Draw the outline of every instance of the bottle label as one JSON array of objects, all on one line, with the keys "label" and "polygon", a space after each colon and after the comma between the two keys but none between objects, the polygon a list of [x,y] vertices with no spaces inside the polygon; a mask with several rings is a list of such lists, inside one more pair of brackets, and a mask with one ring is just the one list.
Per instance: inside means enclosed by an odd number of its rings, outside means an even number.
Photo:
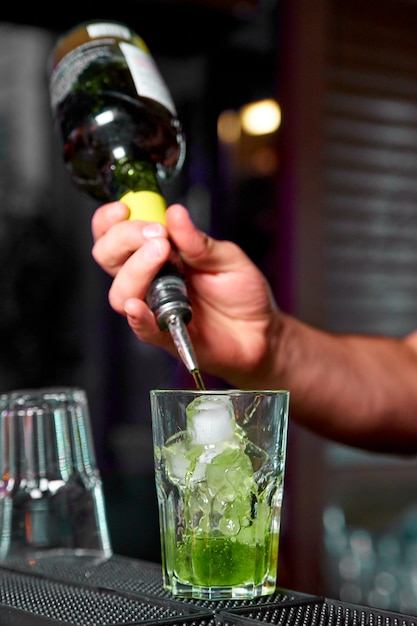
[{"label": "bottle label", "polygon": [[99,56],[100,52],[97,47],[89,47],[91,44],[85,44],[68,53],[59,63],[51,74],[50,81],[50,98],[52,110],[55,110],[58,106],[70,93],[73,87],[77,82],[81,74],[89,64],[94,62]]},{"label": "bottle label", "polygon": [[144,51],[134,45],[124,42],[120,42],[119,46],[126,60],[138,93],[142,97],[147,97],[161,103],[175,118],[177,114],[174,103],[161,75],[152,57]]},{"label": "bottle label", "polygon": [[[177,116],[176,108],[169,91],[151,55],[137,46],[126,42],[118,42],[119,47],[129,69],[136,89],[139,96],[151,99],[161,104],[175,117]],[[59,63],[51,75],[50,82],[51,106],[54,111],[71,91],[82,73],[89,65],[95,62],[102,56],[105,49],[110,45],[114,45],[115,41],[110,38],[108,40],[102,39],[97,39],[77,47],[66,55]]]},{"label": "bottle label", "polygon": [[109,36],[117,37],[121,39],[125,39],[127,40],[131,39],[131,34],[129,28],[121,24],[117,23],[98,22],[89,24],[86,27],[89,37],[93,39],[97,38],[101,38]]}]

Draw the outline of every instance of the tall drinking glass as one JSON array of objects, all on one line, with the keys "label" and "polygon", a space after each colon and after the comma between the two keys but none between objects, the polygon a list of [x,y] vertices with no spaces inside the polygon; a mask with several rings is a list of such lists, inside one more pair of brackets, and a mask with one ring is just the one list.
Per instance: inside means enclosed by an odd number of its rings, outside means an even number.
[{"label": "tall drinking glass", "polygon": [[150,392],[153,432],[157,496],[159,509],[164,586],[175,596],[209,599],[234,598],[252,598],[273,593],[276,588],[281,507],[283,495],[288,419],[289,391],[243,391],[237,390],[203,391],[154,390]]},{"label": "tall drinking glass", "polygon": [[74,555],[108,557],[112,553],[107,524],[101,478],[96,464],[86,392],[77,388],[50,388],[46,389],[19,390],[0,395],[0,561],[5,562],[33,561],[40,557]]}]

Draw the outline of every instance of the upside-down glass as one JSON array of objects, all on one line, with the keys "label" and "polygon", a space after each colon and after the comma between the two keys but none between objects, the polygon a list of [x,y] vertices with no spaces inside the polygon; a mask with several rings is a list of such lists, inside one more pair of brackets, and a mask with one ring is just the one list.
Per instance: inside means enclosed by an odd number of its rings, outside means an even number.
[{"label": "upside-down glass", "polygon": [[47,388],[14,391],[0,395],[0,561],[33,561],[40,557],[77,555],[99,557],[109,557],[112,553],[106,517],[101,478],[96,465],[88,405],[85,391],[77,388]]},{"label": "upside-down glass", "polygon": [[276,588],[281,507],[283,494],[288,419],[289,391],[243,391],[237,390],[203,391],[154,390],[150,391],[157,494],[159,509],[164,586],[175,596],[207,599],[248,598],[272,594]]}]

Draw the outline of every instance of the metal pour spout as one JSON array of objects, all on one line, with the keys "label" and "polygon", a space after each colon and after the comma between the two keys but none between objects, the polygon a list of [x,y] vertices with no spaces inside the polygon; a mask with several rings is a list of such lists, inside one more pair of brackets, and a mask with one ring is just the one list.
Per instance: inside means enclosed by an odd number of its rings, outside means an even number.
[{"label": "metal pour spout", "polygon": [[165,267],[163,273],[157,276],[152,283],[147,293],[146,300],[154,314],[159,328],[170,333],[180,357],[187,369],[193,377],[198,389],[205,390],[190,337],[186,327],[192,316],[191,305],[187,295],[185,282],[182,276],[178,274],[178,270],[173,266],[168,274]]},{"label": "metal pour spout", "polygon": [[200,390],[204,390],[204,386],[199,369],[192,344],[186,326],[182,320],[178,315],[172,314],[168,320],[168,329],[176,347],[179,355],[186,367],[193,377],[197,387]]}]

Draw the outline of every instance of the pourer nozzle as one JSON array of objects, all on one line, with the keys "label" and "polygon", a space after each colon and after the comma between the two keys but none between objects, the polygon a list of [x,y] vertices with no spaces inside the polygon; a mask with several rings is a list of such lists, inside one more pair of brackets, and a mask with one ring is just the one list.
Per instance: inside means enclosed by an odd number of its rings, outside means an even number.
[{"label": "pourer nozzle", "polygon": [[186,327],[192,316],[191,304],[188,298],[184,278],[174,272],[157,276],[152,283],[147,294],[147,302],[154,314],[159,328],[170,333],[180,357],[187,369],[193,377],[197,387],[203,391],[204,385],[199,370],[192,343]]}]

